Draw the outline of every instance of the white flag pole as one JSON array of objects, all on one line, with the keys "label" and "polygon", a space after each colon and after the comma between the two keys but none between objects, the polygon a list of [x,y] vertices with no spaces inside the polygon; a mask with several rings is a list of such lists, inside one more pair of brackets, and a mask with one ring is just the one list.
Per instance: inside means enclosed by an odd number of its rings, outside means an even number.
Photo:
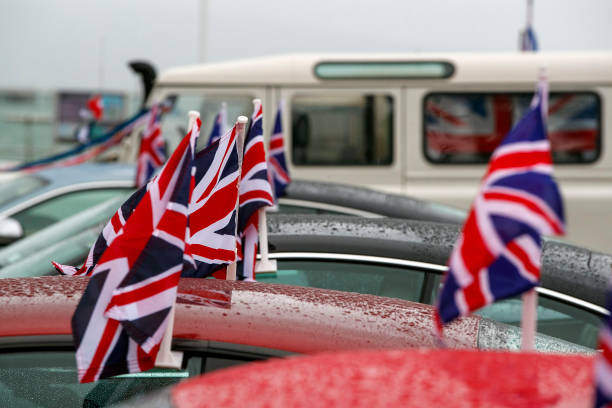
[{"label": "white flag pole", "polygon": [[537,329],[537,293],[535,289],[531,289],[522,295],[523,306],[522,307],[522,318],[521,322],[522,334],[521,351],[533,351],[535,344],[535,333]]},{"label": "white flag pole", "polygon": [[[242,163],[243,159],[244,142],[246,131],[246,125],[248,122],[248,118],[244,116],[238,116],[236,123],[236,128],[237,134],[236,145],[238,153],[238,171],[241,176]],[[234,262],[227,266],[226,280],[236,280],[236,272],[237,262]],[[238,226],[239,196],[236,205],[236,232]]]},{"label": "white flag pole", "polygon": [[[166,368],[180,369],[182,364],[183,354],[182,352],[175,351],[171,351],[171,347],[174,323],[176,298],[175,298],[167,319],[169,320],[161,342],[160,347],[155,363],[155,367]],[[189,111],[188,115],[189,117],[188,128],[190,132],[193,128],[197,120],[200,116],[200,113],[196,111]]]}]

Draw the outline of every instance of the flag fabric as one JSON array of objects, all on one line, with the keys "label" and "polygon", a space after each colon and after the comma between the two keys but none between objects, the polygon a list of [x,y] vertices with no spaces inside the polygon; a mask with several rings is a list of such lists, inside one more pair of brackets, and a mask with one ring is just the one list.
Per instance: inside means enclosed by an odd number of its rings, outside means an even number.
[{"label": "flag fabric", "polygon": [[282,126],[282,108],[280,104],[275,117],[274,128],[269,142],[268,161],[268,167],[270,183],[272,190],[275,204],[278,204],[279,197],[283,196],[286,188],[291,181],[285,156],[284,140]]},{"label": "flag fabric", "polygon": [[222,137],[205,149],[197,154],[195,161],[196,174],[192,197],[189,207],[189,236],[185,253],[186,262],[192,265],[186,265],[182,277],[205,277],[209,276],[218,269],[236,260],[236,209],[238,201],[239,167],[237,147],[237,129],[235,125]]},{"label": "flag fabric", "polygon": [[15,167],[4,170],[11,171],[18,171],[33,172],[47,168],[77,165],[92,159],[101,154],[110,148],[118,144],[135,129],[145,124],[148,119],[148,110],[142,110],[134,116],[118,125],[102,136],[86,143],[78,146],[68,151],[35,161],[24,163]]},{"label": "flag fabric", "polygon": [[263,112],[261,103],[256,103],[249,130],[245,139],[239,194],[238,228],[239,244],[238,256],[242,261],[237,268],[237,278],[247,280],[255,280],[255,267],[258,239],[258,210],[265,206],[274,206],[274,200],[271,187],[268,178],[268,172],[266,160],[262,126]]},{"label": "flag fabric", "polygon": [[209,146],[216,141],[223,135],[227,132],[227,110],[226,105],[224,102],[219,112],[215,116],[212,129],[209,137],[207,146]]},{"label": "flag fabric", "polygon": [[[236,131],[235,126],[210,147],[198,153],[194,161],[194,166],[196,170],[194,191],[189,208],[189,226],[194,235],[189,237],[185,252],[187,263],[182,273],[182,277],[205,277],[227,264],[236,260],[236,205],[238,197],[238,157],[236,147]],[[147,191],[147,184],[132,194],[107,223],[91,248],[84,264],[80,268],[51,262],[59,274],[90,276],[102,255],[117,236],[123,233],[123,227]]]},{"label": "flag fabric", "polygon": [[162,166],[166,159],[164,138],[162,137],[160,122],[162,114],[160,104],[154,104],[151,109],[147,126],[142,136],[139,150],[136,177],[136,185],[140,187],[146,184],[158,168]]},{"label": "flag fabric", "polygon": [[514,296],[529,290],[538,284],[540,275],[541,235],[563,235],[565,227],[561,195],[552,175],[552,162],[549,142],[546,134],[547,90],[546,80],[541,79],[530,108],[523,118],[506,137],[493,154],[487,171],[457,243],[449,259],[449,269],[436,306],[436,326],[440,331],[443,324],[498,300]]},{"label": "flag fabric", "polygon": [[532,26],[528,25],[525,29],[521,34],[521,51],[532,51],[534,52],[538,50],[538,45],[534,30]]},{"label": "flag fabric", "polygon": [[114,238],[93,269],[90,280],[73,316],[72,322],[79,381],[89,382],[119,374],[144,371],[153,367],[169,317],[169,313],[175,300],[178,282],[183,267],[187,233],[189,199],[194,182],[193,162],[195,145],[201,124],[199,119],[152,182],[118,235]]},{"label": "flag fabric", "polygon": [[[599,342],[598,349],[602,351],[596,355],[595,362],[595,408],[612,407],[612,316],[608,315],[604,320],[599,333]],[[612,288],[609,282],[607,306],[608,311],[612,311]]]},{"label": "flag fabric", "polygon": [[88,99],[87,104],[87,108],[91,114],[94,120],[98,121],[102,118],[104,110],[104,106],[103,101],[101,95],[95,95]]},{"label": "flag fabric", "polygon": [[[490,95],[475,94],[433,95],[427,98],[425,109],[425,127],[428,154],[433,157],[449,154],[457,154],[468,153],[486,155],[491,153],[513,126],[529,108],[529,101],[522,96],[499,93]],[[555,152],[595,152],[597,144],[598,126],[598,117],[597,100],[590,95],[575,93],[564,93],[550,96],[548,124],[548,137]]]}]

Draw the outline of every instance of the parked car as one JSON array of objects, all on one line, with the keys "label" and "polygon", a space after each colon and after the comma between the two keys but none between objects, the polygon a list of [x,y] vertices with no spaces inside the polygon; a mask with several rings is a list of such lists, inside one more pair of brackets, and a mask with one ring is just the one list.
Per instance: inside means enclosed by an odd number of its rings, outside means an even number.
[{"label": "parked car", "polygon": [[34,173],[23,174],[0,184],[0,244],[7,244],[32,234],[58,221],[110,198],[125,194],[135,188],[135,165],[87,163],[76,166],[51,168]]},{"label": "parked car", "polygon": [[[277,272],[256,275],[260,282],[306,286],[392,297],[428,304],[435,303],[447,260],[460,230],[458,225],[386,218],[372,219],[344,216],[270,214],[268,218],[270,257],[278,262]],[[539,288],[538,331],[588,348],[595,348],[600,319],[608,314],[605,307],[607,281],[612,265],[612,257],[552,240],[545,240],[543,252],[542,282]],[[0,269],[0,278],[49,275],[57,274],[49,262],[54,261],[79,266],[86,256],[101,227],[97,225],[58,241],[41,240],[41,247],[30,254],[19,243],[0,251],[0,264],[13,256],[22,258]],[[497,321],[518,327],[521,314],[521,300],[515,297],[481,309],[478,313]]]},{"label": "parked car", "polygon": [[[78,384],[70,322],[77,303],[88,282],[88,277],[56,277],[0,279],[0,321],[11,323],[0,325],[0,401],[7,406],[105,406],[136,395],[220,368],[251,361],[284,356],[292,353],[309,354],[326,351],[341,351],[363,349],[391,349],[435,346],[435,337],[432,331],[433,306],[397,299],[330,290],[282,285],[202,279],[181,279],[178,290],[174,331],[173,350],[184,352],[182,370],[158,369],[144,373],[129,374],[87,384]],[[519,330],[473,315],[450,324],[445,331],[446,344],[451,348],[514,348]],[[586,349],[538,334],[536,342],[540,348],[562,352],[586,351]],[[210,306],[210,292],[224,293],[231,299],[224,305]]]},{"label": "parked car", "polygon": [[[173,387],[121,404],[121,408],[150,406],[159,408],[226,407],[334,407],[338,408],[403,407],[527,407],[561,407],[584,408],[593,407],[593,360],[592,356],[447,350],[394,350],[390,351],[349,351],[258,362],[222,370],[185,381]],[[240,379],[240,386],[236,385],[236,378]]]},{"label": "parked car", "polygon": [[[399,195],[381,193],[368,189],[337,184],[295,180],[288,189],[286,197],[281,198],[278,211],[284,213],[313,214],[342,214],[369,217],[382,217],[386,216],[444,222],[461,223],[465,212],[450,207]],[[65,264],[79,264],[105,223],[128,196],[124,194],[110,199],[72,216],[63,219],[0,250],[0,277],[39,276],[49,271],[49,259]]]}]

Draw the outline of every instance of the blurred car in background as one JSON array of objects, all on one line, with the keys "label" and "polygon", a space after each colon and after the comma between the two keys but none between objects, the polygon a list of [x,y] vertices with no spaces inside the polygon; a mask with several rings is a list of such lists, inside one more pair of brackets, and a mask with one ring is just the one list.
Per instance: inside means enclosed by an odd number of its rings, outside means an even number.
[{"label": "blurred car in background", "polygon": [[25,173],[0,184],[0,244],[7,244],[32,234],[62,219],[75,214],[85,209],[96,205],[110,198],[124,195],[135,188],[135,166],[124,164],[105,164],[87,163],[76,166],[52,168],[32,173]]},{"label": "blurred car in background", "polygon": [[[381,193],[369,189],[336,184],[295,180],[287,189],[287,196],[280,199],[278,211],[282,213],[313,214],[341,214],[368,217],[378,217],[391,216],[401,218],[443,222],[461,223],[465,215],[463,211],[450,207],[399,195]],[[127,198],[127,193],[100,203],[82,212],[59,221],[4,248],[0,248],[0,277],[39,276],[48,273],[50,266],[49,259],[62,264],[80,265],[103,226]]]},{"label": "blurred car in background", "polygon": [[[370,295],[284,285],[205,279],[181,279],[178,290],[172,349],[184,353],[181,370],[161,369],[118,376],[93,383],[78,384],[70,320],[80,297],[88,282],[88,277],[57,277],[0,279],[0,320],[12,322],[0,326],[0,400],[7,406],[35,406],[54,407],[77,406],[105,406],[142,393],[221,368],[252,361],[285,356],[292,353],[307,354],[329,351],[433,347],[436,340],[432,330],[433,307],[403,300]],[[445,340],[449,348],[481,349],[485,348],[508,349],[514,347],[514,339],[508,335],[508,327],[476,315],[453,322],[445,328]],[[537,334],[536,343],[540,348],[560,352],[583,352],[588,350],[560,340]]]}]

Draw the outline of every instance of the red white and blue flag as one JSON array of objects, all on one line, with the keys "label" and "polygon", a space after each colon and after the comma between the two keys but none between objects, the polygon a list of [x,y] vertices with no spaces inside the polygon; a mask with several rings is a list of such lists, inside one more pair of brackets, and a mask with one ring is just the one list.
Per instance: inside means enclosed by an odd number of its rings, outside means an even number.
[{"label": "red white and blue flag", "polygon": [[238,228],[238,234],[240,242],[239,251],[239,257],[242,261],[237,268],[237,278],[247,280],[255,280],[255,267],[258,242],[259,215],[258,210],[263,207],[275,205],[271,187],[269,182],[262,128],[263,112],[261,103],[256,103],[254,109],[250,127],[244,142],[244,153],[242,165],[239,195]]},{"label": "red white and blue flag", "polygon": [[537,92],[527,113],[505,138],[493,154],[489,166],[462,232],[449,260],[449,269],[437,302],[436,313],[437,328],[441,330],[443,324],[498,300],[514,296],[529,290],[538,284],[540,276],[541,235],[562,235],[565,229],[562,200],[557,184],[554,180],[550,147],[546,132],[547,92],[546,80],[542,79],[539,83]]},{"label": "red white and blue flag", "polygon": [[223,135],[227,132],[227,110],[226,105],[224,102],[219,112],[215,116],[213,124],[209,137],[207,146],[209,146],[216,141]]},{"label": "red white and blue flag", "polygon": [[182,276],[187,277],[205,277],[210,275],[219,268],[236,260],[236,209],[238,201],[239,165],[237,147],[237,129],[235,125],[227,133],[196,156],[196,181],[189,207],[189,236],[185,252],[187,261],[191,263],[191,267],[187,264]]},{"label": "red white and blue flag", "polygon": [[275,204],[278,204],[278,200],[284,193],[291,180],[289,173],[285,156],[285,151],[282,124],[282,109],[280,104],[276,113],[273,132],[270,138],[269,149],[268,167],[270,182],[272,188]]},{"label": "red white and blue flag", "polygon": [[[598,349],[602,351],[596,355],[595,362],[595,408],[608,408],[612,407],[612,316],[608,315],[605,319],[599,333],[599,344]],[[610,285],[609,282],[608,305],[608,311],[612,311],[612,293]]]},{"label": "red white and blue flag", "polygon": [[[237,133],[235,126],[214,144],[197,154],[194,161],[195,173],[194,186],[189,208],[189,229],[194,235],[189,235],[185,251],[186,262],[182,277],[207,277],[224,265],[236,261],[236,208],[238,197],[238,185],[239,177],[236,144]],[[147,191],[147,184],[135,192],[122,205],[105,226],[90,250],[86,260],[81,268],[51,262],[58,272],[65,275],[79,275],[90,276],[102,255],[118,235],[123,234],[123,227]]]},{"label": "red white and blue flag", "polygon": [[154,104],[151,109],[148,123],[142,136],[139,150],[136,177],[136,183],[138,187],[144,186],[149,180],[157,169],[162,166],[166,159],[165,144],[161,131],[160,121],[162,112],[159,104]]},{"label": "red white and blue flag", "polygon": [[183,268],[189,204],[191,189],[194,184],[192,169],[195,145],[201,124],[198,119],[158,175],[152,182],[129,218],[93,268],[90,280],[73,316],[72,322],[79,381],[88,382],[122,373],[130,373],[144,371],[153,367],[162,337],[168,322],[171,308],[175,301],[178,281]]}]

